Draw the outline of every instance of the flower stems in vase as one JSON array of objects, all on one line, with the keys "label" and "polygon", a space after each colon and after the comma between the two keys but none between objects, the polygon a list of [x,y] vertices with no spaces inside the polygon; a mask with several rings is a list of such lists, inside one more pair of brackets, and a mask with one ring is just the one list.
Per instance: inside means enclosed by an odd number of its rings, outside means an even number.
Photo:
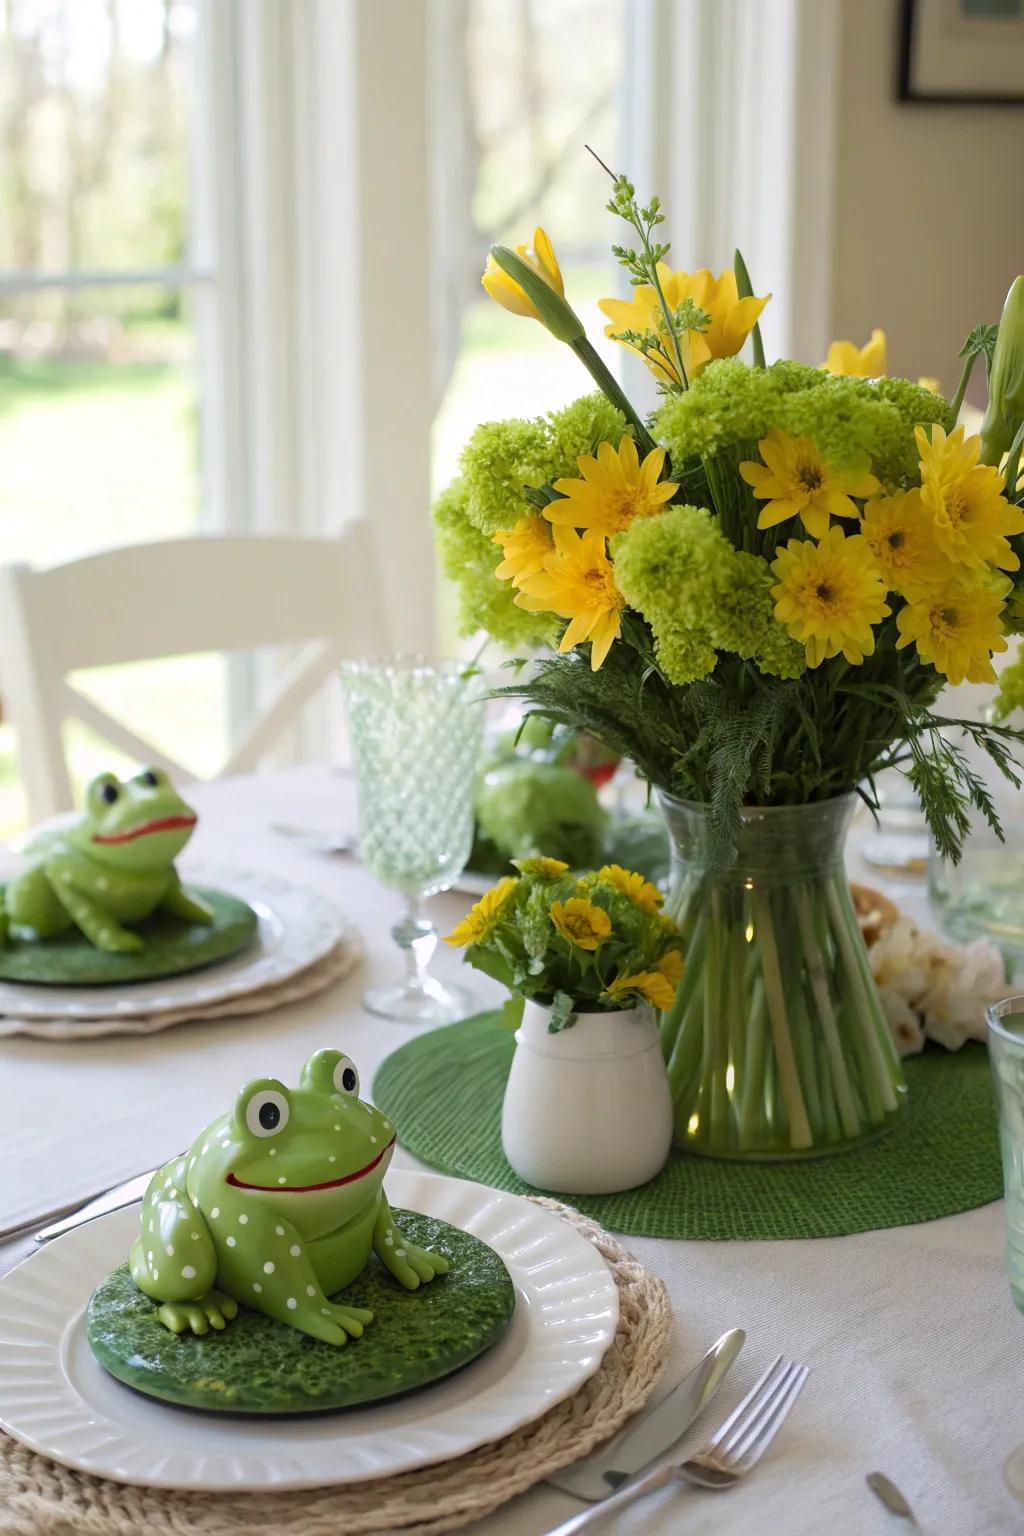
[{"label": "flower stems in vase", "polygon": [[853,797],[832,802],[747,812],[735,861],[724,869],[707,867],[700,854],[707,841],[704,808],[664,800],[676,851],[675,915],[688,941],[686,971],[673,1008],[662,1017],[662,1034],[672,1092],[677,1142],[694,1151],[721,1157],[781,1158],[813,1156],[852,1145],[881,1133],[899,1117],[905,1096],[902,1074],[881,1009],[841,863],[842,841]]}]

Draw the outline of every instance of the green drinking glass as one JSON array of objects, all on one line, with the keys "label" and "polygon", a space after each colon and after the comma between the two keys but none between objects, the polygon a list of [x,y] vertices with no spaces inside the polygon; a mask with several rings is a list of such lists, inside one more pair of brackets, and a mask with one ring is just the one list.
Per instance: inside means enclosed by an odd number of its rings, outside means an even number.
[{"label": "green drinking glass", "polygon": [[[1000,1139],[1005,1186],[1006,1256],[1011,1295],[1018,1309],[1024,1312],[1024,996],[1018,995],[996,1003],[987,1012],[989,1053],[999,1111]],[[1024,1502],[1024,1446],[1020,1446],[1010,1457],[1005,1466],[1006,1485],[1017,1499]]]},{"label": "green drinking glass", "polygon": [[405,955],[406,979],[398,986],[368,989],[363,1003],[370,1012],[399,1021],[441,1024],[466,1016],[472,1010],[474,995],[462,987],[444,984],[426,972],[437,941],[437,929],[423,913],[423,899],[451,887],[465,868],[473,841],[473,790],[483,731],[484,689],[480,675],[458,661],[432,663],[416,657],[355,660],[339,669],[347,707],[357,785],[360,853],[363,863],[383,885],[406,896],[406,911],[390,931]]}]

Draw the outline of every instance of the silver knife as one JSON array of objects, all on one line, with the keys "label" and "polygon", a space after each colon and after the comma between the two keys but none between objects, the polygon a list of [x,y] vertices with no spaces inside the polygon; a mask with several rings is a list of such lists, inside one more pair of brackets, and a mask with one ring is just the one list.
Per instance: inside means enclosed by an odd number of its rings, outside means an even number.
[{"label": "silver knife", "polygon": [[627,1479],[671,1448],[683,1435],[713,1397],[744,1344],[746,1336],[742,1329],[732,1329],[722,1335],[690,1373],[652,1410],[630,1424],[615,1437],[588,1457],[550,1475],[547,1481],[564,1491],[591,1502],[602,1500],[617,1490]]},{"label": "silver knife", "polygon": [[59,1220],[42,1228],[33,1235],[36,1243],[44,1243],[100,1216],[142,1199],[156,1170],[149,1170],[121,1184],[117,1185],[85,1203]]}]

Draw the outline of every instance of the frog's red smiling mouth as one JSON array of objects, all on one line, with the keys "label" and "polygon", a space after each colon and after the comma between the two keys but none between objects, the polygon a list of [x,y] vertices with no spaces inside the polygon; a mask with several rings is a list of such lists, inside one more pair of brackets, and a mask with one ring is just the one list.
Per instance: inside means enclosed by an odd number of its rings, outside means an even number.
[{"label": "frog's red smiling mouth", "polygon": [[196,816],[173,815],[146,822],[122,832],[111,834],[95,834],[90,841],[100,844],[121,844],[148,835],[159,832],[189,828],[195,826]]},{"label": "frog's red smiling mouth", "polygon": [[318,1183],[298,1186],[275,1185],[265,1186],[242,1181],[232,1172],[228,1174],[226,1181],[229,1185],[243,1189],[270,1192],[277,1194],[309,1192],[334,1188],[355,1182],[373,1171],[395,1144],[396,1137],[393,1137],[374,1159],[362,1168],[339,1178]]}]

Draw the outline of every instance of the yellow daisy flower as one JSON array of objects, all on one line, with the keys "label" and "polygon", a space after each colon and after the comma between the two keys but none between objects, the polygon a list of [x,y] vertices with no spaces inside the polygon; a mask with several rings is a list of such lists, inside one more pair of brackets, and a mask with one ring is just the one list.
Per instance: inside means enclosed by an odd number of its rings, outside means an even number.
[{"label": "yellow daisy flower", "polygon": [[[489,255],[481,283],[491,298],[511,313],[537,319],[541,318],[535,306],[521,286],[498,265],[493,256]],[[559,297],[564,297],[564,283],[552,243],[543,229],[539,227],[534,232],[533,247],[523,244],[515,248],[517,254]]]},{"label": "yellow daisy flower", "polygon": [[683,956],[679,950],[670,950],[657,963],[654,969],[664,976],[675,988],[681,980],[684,968]]},{"label": "yellow daisy flower", "polygon": [[952,685],[997,681],[991,654],[1008,650],[1000,617],[1004,604],[1005,587],[1000,584],[971,584],[955,579],[903,608],[896,617],[899,636],[895,645],[899,650],[914,642],[920,658],[930,662]]},{"label": "yellow daisy flower", "polygon": [[1024,531],[1024,514],[1003,496],[1003,476],[995,467],[978,464],[981,440],[977,435],[965,439],[965,428],[959,426],[948,436],[937,423],[932,426],[930,442],[922,426],[914,428],[920,456],[922,502],[932,518],[935,541],[944,554],[956,563],[980,570],[987,564],[1006,570],[1018,570],[1020,563],[1007,541],[1007,536]]},{"label": "yellow daisy flower", "polygon": [[817,544],[807,540],[791,540],[778,553],[771,567],[778,583],[770,589],[776,600],[775,617],[798,642],[805,644],[808,667],[814,668],[841,652],[852,665],[859,665],[874,649],[873,625],[892,612],[886,602],[886,588],[863,536],[848,537],[836,526]]},{"label": "yellow daisy flower", "polygon": [[675,987],[659,969],[619,976],[608,985],[603,995],[612,1001],[623,1002],[629,994],[635,994],[659,1010],[664,1011],[671,1007],[675,998]]},{"label": "yellow daisy flower", "polygon": [[631,436],[624,434],[617,451],[611,443],[603,442],[598,447],[597,457],[582,455],[577,458],[582,478],[562,478],[554,481],[554,488],[562,497],[544,507],[544,516],[549,522],[579,529],[595,529],[609,536],[624,530],[637,518],[656,515],[679,488],[676,483],[659,480],[665,461],[665,449],[659,446],[648,453],[641,464],[636,446]]},{"label": "yellow daisy flower", "polygon": [[536,876],[545,879],[557,879],[568,871],[569,865],[565,862],[554,858],[543,856],[537,856],[524,859],[512,861],[515,866],[524,875]]},{"label": "yellow daisy flower", "polygon": [[869,472],[867,455],[859,455],[850,467],[839,471],[828,464],[810,437],[794,437],[778,428],[773,428],[757,445],[764,464],[744,460],[739,466],[740,475],[752,488],[755,497],[768,503],[760,511],[757,527],[763,530],[798,515],[813,538],[822,538],[828,530],[831,516],[855,518],[860,514],[851,497],[866,498],[880,489],[879,481]]},{"label": "yellow daisy flower", "polygon": [[[669,309],[674,312],[687,298],[710,315],[710,324],[704,332],[685,332],[678,342],[687,379],[692,380],[711,359],[734,356],[742,347],[771,296],[739,298],[734,271],[727,269],[715,279],[707,268],[690,274],[683,271],[673,272],[665,263],[658,263],[657,272]],[[605,335],[616,340],[623,331],[653,332],[658,336],[661,350],[639,355],[659,380],[675,387],[681,387],[673,341],[666,328],[661,305],[653,284],[634,287],[631,300],[603,299],[598,305],[611,322],[605,329]],[[622,342],[629,350],[638,351],[630,342]]]},{"label": "yellow daisy flower", "polygon": [[597,873],[597,879],[612,886],[628,898],[640,909],[652,915],[656,913],[663,900],[663,895],[654,884],[644,879],[641,874],[627,870],[618,864],[604,865]]},{"label": "yellow daisy flower", "polygon": [[620,613],[626,602],[615,585],[612,564],[608,558],[605,535],[595,530],[588,530],[579,535],[572,529],[557,524],[554,528],[554,550],[545,557],[543,572],[522,579],[515,603],[530,612],[551,612],[570,620],[558,648],[563,653],[586,640],[591,640],[591,670],[598,670],[620,632]]},{"label": "yellow daisy flower", "polygon": [[476,902],[467,915],[443,941],[450,945],[464,946],[479,942],[488,937],[496,925],[503,907],[519,883],[515,877],[506,877]]},{"label": "yellow daisy flower", "polygon": [[518,583],[522,578],[539,573],[542,569],[545,556],[550,553],[553,547],[550,528],[541,516],[525,516],[517,521],[511,530],[499,530],[492,537],[492,542],[500,546],[505,556],[495,570],[495,575],[500,579]]},{"label": "yellow daisy flower", "polygon": [[869,378],[885,377],[887,364],[887,345],[886,332],[877,328],[872,330],[870,339],[861,349],[849,340],[838,340],[831,343],[826,361],[820,365],[821,369],[835,375]]},{"label": "yellow daisy flower", "polygon": [[908,599],[918,596],[946,579],[952,572],[950,562],[936,546],[932,518],[923,505],[920,491],[915,489],[899,495],[876,497],[865,504],[860,530],[887,587]]},{"label": "yellow daisy flower", "polygon": [[572,897],[564,903],[557,901],[550,904],[550,916],[557,931],[571,945],[587,951],[595,951],[611,931],[611,920],[605,911],[584,898]]}]

